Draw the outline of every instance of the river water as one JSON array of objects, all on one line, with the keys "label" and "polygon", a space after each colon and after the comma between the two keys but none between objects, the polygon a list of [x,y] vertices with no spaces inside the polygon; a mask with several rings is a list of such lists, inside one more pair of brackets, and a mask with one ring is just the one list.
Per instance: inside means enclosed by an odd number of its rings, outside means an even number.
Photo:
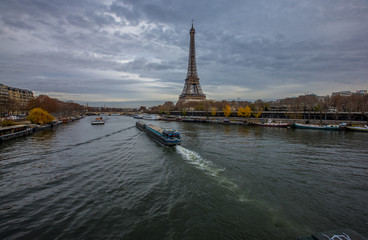
[{"label": "river water", "polygon": [[368,237],[368,134],[362,133],[270,128],[173,122],[153,122],[157,125],[175,128],[182,133],[182,145],[175,147],[163,147],[134,126],[136,120],[123,116],[105,116],[106,122],[102,127],[89,124],[93,118],[89,117],[29,136],[0,144],[0,239],[224,239],[292,239],[318,231],[350,228]]}]

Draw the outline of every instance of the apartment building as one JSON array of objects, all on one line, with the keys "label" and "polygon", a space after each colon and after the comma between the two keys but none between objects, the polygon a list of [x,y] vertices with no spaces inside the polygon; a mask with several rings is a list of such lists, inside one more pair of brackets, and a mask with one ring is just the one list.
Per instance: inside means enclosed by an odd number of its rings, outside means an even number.
[{"label": "apartment building", "polygon": [[4,85],[5,84],[0,84],[0,112],[3,114],[11,113],[12,114],[22,114],[26,112],[28,103],[32,98],[33,100],[33,92],[28,90],[16,88]]}]

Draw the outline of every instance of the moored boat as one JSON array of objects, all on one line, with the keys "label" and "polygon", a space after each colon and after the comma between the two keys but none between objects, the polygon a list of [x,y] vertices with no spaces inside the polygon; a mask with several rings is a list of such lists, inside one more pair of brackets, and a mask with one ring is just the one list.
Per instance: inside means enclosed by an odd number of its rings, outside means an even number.
[{"label": "moored boat", "polygon": [[253,125],[257,126],[270,127],[289,127],[290,125],[289,123],[277,122],[273,121],[272,119],[268,119],[268,121],[266,122],[257,123],[253,123]]},{"label": "moored boat", "polygon": [[143,119],[143,115],[139,114],[135,114],[134,116],[133,114],[133,118],[138,119]]},{"label": "moored boat", "polygon": [[146,120],[159,120],[159,116],[155,115],[156,114],[153,114],[149,115],[143,115],[143,119]]},{"label": "moored boat", "polygon": [[358,126],[345,126],[345,129],[351,131],[364,132],[368,132],[368,126],[366,125],[362,125]]},{"label": "moored boat", "polygon": [[62,122],[65,123],[71,122],[71,119],[69,118],[64,118],[63,117]]},{"label": "moored boat", "polygon": [[91,125],[103,125],[105,123],[102,117],[99,117],[97,118],[91,122]]},{"label": "moored boat", "polygon": [[294,123],[293,126],[295,128],[304,129],[321,130],[340,130],[340,126],[336,124],[317,125],[315,124],[308,124]]},{"label": "moored boat", "polygon": [[12,126],[1,128],[0,129],[0,142],[16,138],[21,136],[25,136],[30,134],[32,133],[32,129],[26,125],[14,125],[16,126]]},{"label": "moored boat", "polygon": [[170,146],[179,145],[181,144],[181,137],[179,132],[174,129],[168,128],[161,128],[161,127],[149,124],[147,125],[142,121],[138,121],[135,126],[141,130],[144,130],[147,134],[148,135],[158,142],[166,146]]}]

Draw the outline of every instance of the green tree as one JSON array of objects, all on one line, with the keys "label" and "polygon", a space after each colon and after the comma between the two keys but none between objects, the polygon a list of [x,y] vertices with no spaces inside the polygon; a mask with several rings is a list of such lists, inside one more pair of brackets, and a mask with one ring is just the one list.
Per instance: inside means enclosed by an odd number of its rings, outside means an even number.
[{"label": "green tree", "polygon": [[227,104],[223,110],[224,114],[224,115],[226,118],[230,116],[232,112],[231,111],[231,107],[228,105]]},{"label": "green tree", "polygon": [[46,111],[40,108],[33,108],[30,113],[27,117],[28,120],[32,123],[39,124],[43,124],[48,123],[54,120],[54,117],[51,115]]}]

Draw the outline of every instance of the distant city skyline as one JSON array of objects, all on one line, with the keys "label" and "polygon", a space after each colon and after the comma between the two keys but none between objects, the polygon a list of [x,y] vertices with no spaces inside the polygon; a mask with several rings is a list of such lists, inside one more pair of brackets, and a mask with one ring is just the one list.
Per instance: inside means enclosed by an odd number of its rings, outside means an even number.
[{"label": "distant city skyline", "polygon": [[291,0],[231,1],[225,2],[216,0],[212,1],[133,1],[97,0],[62,2],[54,0],[46,1],[32,1],[4,0],[0,9],[0,83],[13,87],[32,90],[36,95],[43,94],[62,100],[71,100],[79,102],[166,101],[176,102],[185,82],[188,61],[189,33],[193,18],[196,31],[197,67],[202,89],[207,98],[215,100],[230,99],[278,99],[312,93],[324,96],[338,91],[368,89],[368,31],[368,2],[364,0],[295,1]]}]

